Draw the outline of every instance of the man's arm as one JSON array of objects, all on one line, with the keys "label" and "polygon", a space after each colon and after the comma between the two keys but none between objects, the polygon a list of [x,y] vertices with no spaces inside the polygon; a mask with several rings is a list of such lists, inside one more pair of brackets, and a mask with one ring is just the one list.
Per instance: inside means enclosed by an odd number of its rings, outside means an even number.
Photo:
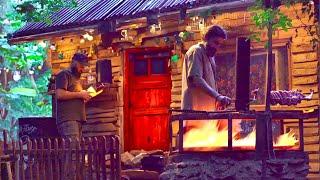
[{"label": "man's arm", "polygon": [[86,101],[90,99],[90,96],[88,92],[84,91],[76,92],[72,92],[67,90],[68,82],[67,74],[63,72],[62,72],[58,74],[56,78],[56,98],[60,100],[77,99],[83,99]]},{"label": "man's arm", "polygon": [[60,100],[77,99],[83,99],[87,100],[91,98],[90,97],[89,93],[85,91],[77,92],[72,92],[62,89],[56,89],[56,98]]},{"label": "man's arm", "polygon": [[189,83],[193,84],[192,85],[196,87],[200,87],[201,89],[212,97],[215,98],[219,96],[221,95],[215,90],[216,89],[211,88],[203,78],[198,76],[190,76],[188,79]]}]

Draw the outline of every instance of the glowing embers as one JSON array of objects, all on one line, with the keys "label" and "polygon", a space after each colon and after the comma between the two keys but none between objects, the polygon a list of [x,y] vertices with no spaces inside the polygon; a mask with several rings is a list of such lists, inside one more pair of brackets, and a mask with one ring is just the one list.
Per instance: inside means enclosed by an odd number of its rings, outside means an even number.
[{"label": "glowing embers", "polygon": [[[201,123],[198,121],[192,121],[186,122],[187,126],[187,130],[184,135],[183,140],[183,146],[184,150],[189,151],[219,151],[228,149],[228,131],[227,120],[209,120],[207,121],[201,121]],[[255,120],[233,120],[232,135],[232,150],[255,150],[256,140]],[[282,124],[274,122],[273,125],[273,135],[274,133],[273,143],[274,149],[289,150],[298,149],[299,147],[298,141],[295,134],[291,131],[287,133],[281,133],[282,128]]]}]

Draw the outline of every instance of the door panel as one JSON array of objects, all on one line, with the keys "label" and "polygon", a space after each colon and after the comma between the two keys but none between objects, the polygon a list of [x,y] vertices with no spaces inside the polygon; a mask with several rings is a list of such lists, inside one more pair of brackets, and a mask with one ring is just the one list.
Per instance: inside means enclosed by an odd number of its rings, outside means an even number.
[{"label": "door panel", "polygon": [[[169,146],[169,138],[168,123],[169,117],[168,110],[170,106],[171,98],[171,76],[168,69],[169,55],[170,50],[154,49],[151,51],[144,51],[144,49],[138,49],[128,55],[127,63],[129,67],[128,79],[129,83],[128,94],[128,107],[129,115],[127,124],[128,128],[127,128],[129,135],[126,136],[129,149],[146,149],[144,150],[160,149],[167,150]],[[154,57],[158,54],[167,54],[167,56],[161,57],[163,56]]]}]

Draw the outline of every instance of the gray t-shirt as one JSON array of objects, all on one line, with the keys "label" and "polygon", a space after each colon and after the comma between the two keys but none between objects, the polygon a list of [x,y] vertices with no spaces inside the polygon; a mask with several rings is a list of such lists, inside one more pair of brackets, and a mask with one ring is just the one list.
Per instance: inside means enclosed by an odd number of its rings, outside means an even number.
[{"label": "gray t-shirt", "polygon": [[[60,100],[56,99],[57,105],[56,107],[57,111],[57,123],[60,123],[64,121],[86,121],[85,106],[84,100],[79,98],[79,99]],[[70,70],[64,70],[60,72],[59,72],[56,77],[56,89],[63,89],[67,91],[74,92],[79,92],[82,90],[82,86],[80,82],[80,78],[75,76]]]}]

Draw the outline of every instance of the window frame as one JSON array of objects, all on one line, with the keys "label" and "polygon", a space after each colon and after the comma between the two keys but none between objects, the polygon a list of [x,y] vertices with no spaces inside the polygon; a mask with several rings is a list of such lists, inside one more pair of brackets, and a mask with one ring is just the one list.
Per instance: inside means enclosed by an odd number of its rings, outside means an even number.
[{"label": "window frame", "polygon": [[[277,53],[275,55],[275,68],[274,70],[276,74],[276,90],[279,90],[280,85],[279,72],[279,58],[281,53],[279,53],[279,48],[284,48],[287,54],[287,68],[288,76],[287,80],[288,85],[288,89],[292,89],[292,70],[291,49],[291,38],[284,38],[282,39],[273,39],[273,53]],[[223,45],[217,55],[222,56],[226,54],[231,53],[236,54],[236,50],[234,45],[236,44],[236,40],[234,39],[230,39],[232,40],[227,40],[228,42]],[[266,54],[267,50],[265,49],[265,45],[267,41],[263,41],[259,42],[251,42],[251,52],[250,56],[258,54]],[[271,108],[276,110],[277,109],[285,109],[290,110],[294,108],[295,107],[290,106],[276,105],[272,105]],[[259,104],[261,105],[250,105],[250,110],[264,110],[265,106],[264,104]],[[233,43],[230,41],[234,41]]]}]

